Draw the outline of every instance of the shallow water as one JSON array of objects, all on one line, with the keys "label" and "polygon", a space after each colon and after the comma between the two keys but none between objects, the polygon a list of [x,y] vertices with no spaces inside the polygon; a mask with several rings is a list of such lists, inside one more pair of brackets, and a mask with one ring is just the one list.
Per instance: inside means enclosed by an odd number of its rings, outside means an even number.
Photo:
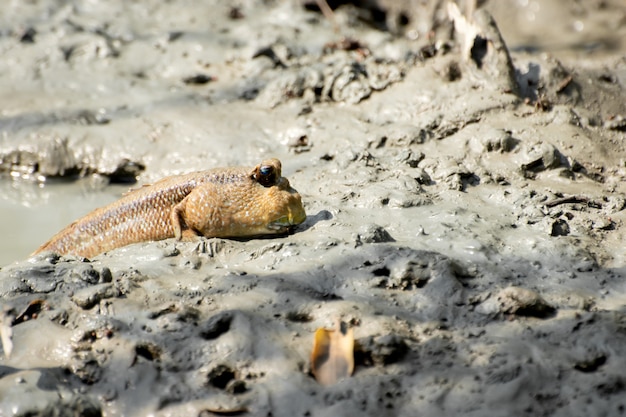
[{"label": "shallow water", "polygon": [[54,182],[43,185],[35,182],[6,180],[0,182],[0,216],[3,220],[0,224],[0,266],[24,259],[52,236],[70,223],[94,209],[107,204],[119,198],[130,187],[121,185],[112,185],[96,189],[85,180],[70,182]]}]

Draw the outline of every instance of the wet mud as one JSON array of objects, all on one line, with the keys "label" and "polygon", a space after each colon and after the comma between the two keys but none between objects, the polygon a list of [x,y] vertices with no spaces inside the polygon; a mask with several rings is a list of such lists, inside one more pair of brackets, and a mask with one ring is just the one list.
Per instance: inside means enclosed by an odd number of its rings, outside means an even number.
[{"label": "wet mud", "polygon": [[[325,17],[314,2],[289,1],[198,4],[182,0],[175,2],[108,3],[62,2],[17,3],[0,11],[0,103],[0,156],[3,266],[0,270],[0,322],[4,335],[0,365],[0,415],[178,416],[233,415],[312,416],[397,416],[623,415],[626,389],[626,258],[623,246],[626,199],[626,121],[626,7],[619,2],[487,2],[470,15],[463,1],[456,14],[443,2],[392,1],[332,3],[333,17]],[[282,159],[284,174],[301,194],[308,217],[291,235],[271,239],[164,241],[133,244],[88,259],[51,253],[27,256],[54,233],[92,209],[114,200],[127,190],[169,175],[229,165],[254,165],[268,156]],[[311,375],[310,358],[316,328],[332,328],[338,319],[354,328],[356,369],[353,375],[333,386],[320,386]]]}]

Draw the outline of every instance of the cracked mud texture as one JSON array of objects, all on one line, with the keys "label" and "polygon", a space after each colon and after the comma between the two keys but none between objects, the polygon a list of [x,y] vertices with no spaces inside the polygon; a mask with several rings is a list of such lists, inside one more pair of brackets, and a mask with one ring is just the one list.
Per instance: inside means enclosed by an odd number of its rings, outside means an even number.
[{"label": "cracked mud texture", "polygon": [[[620,1],[492,1],[482,5],[475,19],[487,39],[471,45],[473,59],[463,57],[464,37],[453,31],[442,2],[401,1],[339,2],[334,23],[322,17],[313,1],[241,2],[95,2],[42,0],[34,3],[15,2],[0,11],[0,146],[1,228],[0,310],[3,326],[12,326],[13,353],[0,357],[0,415],[205,416],[215,412],[281,416],[494,416],[533,415],[558,416],[623,415],[626,407],[626,258],[624,249],[626,209],[626,7]],[[275,239],[147,242],[117,249],[89,260],[46,253],[29,259],[27,255],[72,220],[136,187],[168,175],[228,165],[252,165],[269,156],[281,158],[285,175],[302,196],[309,217],[292,235]],[[314,331],[320,327],[331,328],[338,318],[355,328],[355,375],[329,388],[318,385],[309,373]]]}]

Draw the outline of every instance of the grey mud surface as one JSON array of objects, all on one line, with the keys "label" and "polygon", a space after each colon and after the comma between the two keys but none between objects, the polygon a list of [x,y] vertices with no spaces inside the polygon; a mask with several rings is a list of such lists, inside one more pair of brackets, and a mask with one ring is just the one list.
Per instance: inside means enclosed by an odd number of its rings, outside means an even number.
[{"label": "grey mud surface", "polygon": [[[0,359],[0,415],[205,416],[220,412],[265,416],[611,416],[624,414],[626,405],[626,260],[624,247],[626,211],[626,6],[620,1],[491,1],[483,7],[494,16],[504,40],[483,10],[475,18],[487,43],[467,44],[447,19],[442,2],[376,1],[336,9],[334,26],[308,3],[289,1],[194,2],[190,1],[111,2],[45,0],[13,3],[0,9],[0,101],[1,241],[0,300],[4,325],[12,324],[14,352]],[[227,165],[253,165],[269,155],[279,157],[293,186],[301,192],[309,218],[292,235],[283,238],[242,241],[203,239],[193,242],[164,241],[132,245],[88,260],[47,254],[28,259],[28,254],[72,220],[118,197],[127,189],[167,175]],[[314,329],[332,326],[338,318],[354,327],[357,344],[355,375],[331,387],[320,387],[308,372]],[[473,45],[474,60],[464,59]]]}]

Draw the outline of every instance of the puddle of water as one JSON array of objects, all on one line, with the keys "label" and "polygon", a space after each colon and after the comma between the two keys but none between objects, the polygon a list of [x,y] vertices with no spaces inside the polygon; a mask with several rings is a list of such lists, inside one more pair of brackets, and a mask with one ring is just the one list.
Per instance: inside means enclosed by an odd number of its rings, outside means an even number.
[{"label": "puddle of water", "polygon": [[0,184],[0,249],[0,267],[24,259],[52,236],[70,223],[94,209],[107,204],[119,198],[125,192],[129,190],[128,186],[118,185],[103,187],[96,187],[88,181],[78,181],[70,183],[51,183],[43,185],[29,182],[2,180]]}]

